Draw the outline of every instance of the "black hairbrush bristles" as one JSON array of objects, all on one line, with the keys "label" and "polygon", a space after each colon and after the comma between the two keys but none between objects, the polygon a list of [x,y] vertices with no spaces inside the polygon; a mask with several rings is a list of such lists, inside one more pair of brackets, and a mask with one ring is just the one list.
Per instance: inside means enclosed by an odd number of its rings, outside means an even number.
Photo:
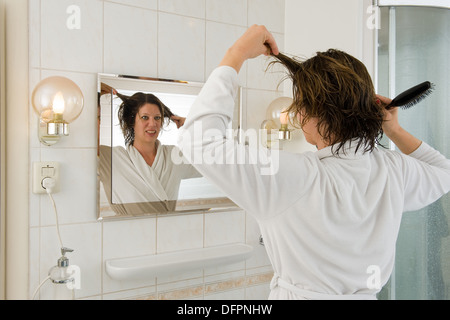
[{"label": "black hairbrush bristles", "polygon": [[397,96],[392,100],[390,104],[385,107],[388,110],[394,107],[400,107],[403,109],[407,109],[415,105],[424,99],[430,94],[431,94],[434,88],[434,84],[428,81],[426,81],[413,87],[403,92]]}]

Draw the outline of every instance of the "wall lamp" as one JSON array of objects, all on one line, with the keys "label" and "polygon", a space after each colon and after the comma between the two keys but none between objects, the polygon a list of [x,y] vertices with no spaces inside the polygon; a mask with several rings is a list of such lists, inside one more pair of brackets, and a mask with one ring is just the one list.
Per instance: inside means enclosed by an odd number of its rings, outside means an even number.
[{"label": "wall lamp", "polygon": [[266,111],[266,116],[264,120],[261,125],[261,129],[267,130],[268,135],[267,146],[270,147],[274,141],[289,141],[291,138],[291,132],[294,130],[290,128],[289,123],[289,115],[285,110],[292,105],[293,99],[289,97],[279,97],[271,102]]},{"label": "wall lamp", "polygon": [[32,96],[32,104],[35,111],[39,117],[39,122],[38,133],[40,142],[45,145],[50,146],[58,142],[61,136],[65,136],[69,135],[69,124],[77,118],[82,111],[84,104],[84,97],[79,87],[72,81],[64,77],[57,76],[53,76],[40,81],[33,91]]}]

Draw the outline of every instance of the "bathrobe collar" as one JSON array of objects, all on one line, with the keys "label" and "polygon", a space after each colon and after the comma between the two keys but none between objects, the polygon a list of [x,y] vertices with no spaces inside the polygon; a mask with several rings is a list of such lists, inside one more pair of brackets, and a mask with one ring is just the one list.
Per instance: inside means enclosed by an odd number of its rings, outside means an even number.
[{"label": "bathrobe collar", "polygon": [[360,146],[356,152],[357,143],[358,139],[354,139],[347,141],[344,145],[339,151],[337,155],[332,154],[332,149],[337,150],[338,144],[331,146],[326,147],[320,150],[316,151],[316,153],[320,160],[331,157],[339,158],[344,159],[355,159],[365,155],[363,146]]},{"label": "bathrobe collar", "polygon": [[168,201],[168,196],[165,190],[160,181],[160,177],[158,175],[158,167],[162,165],[160,160],[161,156],[160,145],[159,140],[157,140],[157,154],[154,161],[153,166],[148,165],[145,160],[139,152],[135,147],[131,145],[127,146],[127,151],[129,155],[131,161],[142,179],[142,182],[157,196],[160,201]]}]

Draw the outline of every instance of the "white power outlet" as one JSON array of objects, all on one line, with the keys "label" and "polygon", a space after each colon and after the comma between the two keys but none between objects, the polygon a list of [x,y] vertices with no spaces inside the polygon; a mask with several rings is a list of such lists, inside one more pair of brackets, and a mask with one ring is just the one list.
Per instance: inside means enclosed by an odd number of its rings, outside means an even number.
[{"label": "white power outlet", "polygon": [[52,193],[55,193],[59,191],[59,180],[60,170],[58,162],[33,162],[33,193],[39,194],[42,193],[46,193],[46,189],[42,185],[42,181],[46,178],[53,178],[56,183],[52,190]]}]

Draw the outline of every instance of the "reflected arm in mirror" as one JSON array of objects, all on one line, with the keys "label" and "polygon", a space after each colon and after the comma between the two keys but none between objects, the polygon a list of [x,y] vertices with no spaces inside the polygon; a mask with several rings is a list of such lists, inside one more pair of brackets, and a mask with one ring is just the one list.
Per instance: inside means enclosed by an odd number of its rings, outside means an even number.
[{"label": "reflected arm in mirror", "polygon": [[184,125],[186,118],[184,117],[176,116],[172,116],[171,119],[174,123],[176,123],[178,129],[182,127]]},{"label": "reflected arm in mirror", "polygon": [[117,94],[117,90],[113,88],[105,83],[101,82],[100,93],[99,95],[100,97],[106,94],[118,95]]}]

